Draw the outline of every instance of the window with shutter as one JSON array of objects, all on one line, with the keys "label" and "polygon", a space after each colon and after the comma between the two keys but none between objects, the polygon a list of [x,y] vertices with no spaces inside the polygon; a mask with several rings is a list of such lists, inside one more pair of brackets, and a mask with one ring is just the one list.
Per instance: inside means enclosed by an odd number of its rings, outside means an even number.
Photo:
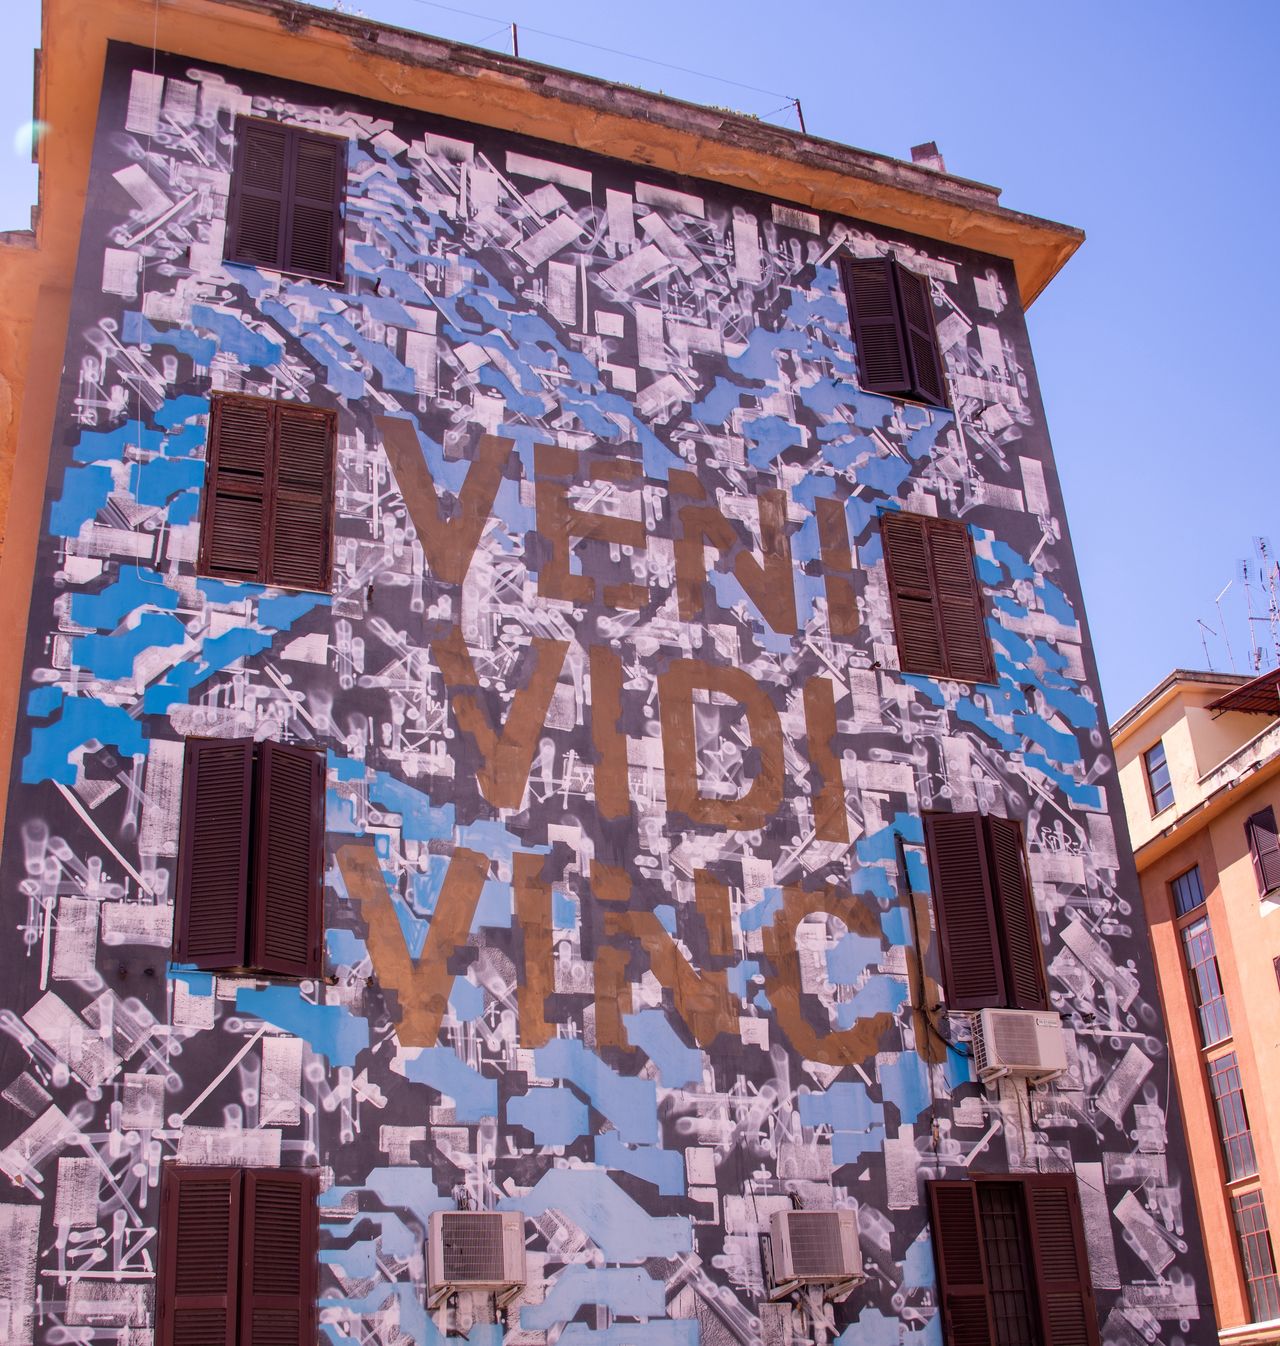
[{"label": "window with shutter", "polygon": [[1076,1178],[1069,1174],[1019,1176],[985,1175],[966,1181],[933,1181],[928,1184],[932,1233],[946,1346],[1096,1346],[1099,1336]]},{"label": "window with shutter", "polygon": [[867,259],[846,259],[841,263],[859,369],[860,385],[864,390],[940,406],[948,404],[945,373],[934,318],[929,280],[903,268],[893,255]]},{"label": "window with shutter", "polygon": [[240,1283],[240,1340],[258,1346],[310,1346],[315,1340],[315,1315],[317,1291],[317,1185],[313,1173],[289,1170],[246,1170],[243,1181],[243,1231]]},{"label": "window with shutter", "polygon": [[1249,817],[1245,825],[1248,842],[1260,893],[1263,897],[1280,887],[1280,837],[1273,808],[1269,806]]},{"label": "window with shutter", "polygon": [[984,1244],[981,1235],[976,1186],[974,1182],[942,1180],[928,1183],[933,1245],[939,1280],[939,1298],[943,1319],[944,1337],[949,1346],[988,1346],[995,1339],[991,1297]]},{"label": "window with shutter", "polygon": [[347,142],[340,138],[255,118],[240,118],[236,127],[237,141],[229,201],[226,260],[328,280],[343,279],[342,214],[346,180]]},{"label": "window with shutter", "polygon": [[214,577],[322,591],[330,586],[336,418],[333,412],[238,395],[221,395],[212,400],[207,457],[207,472],[198,567],[200,573]]},{"label": "window with shutter", "polygon": [[948,1009],[1016,1008],[1045,1009],[1049,1004],[1039,928],[1027,867],[1022,828],[1016,821],[970,813],[929,813],[924,816],[925,837]]},{"label": "window with shutter", "polygon": [[1023,1177],[1020,1184],[1025,1197],[1043,1346],[1097,1346],[1099,1338],[1077,1183],[1071,1174],[1046,1174]]},{"label": "window with shutter", "polygon": [[881,534],[901,671],[982,684],[996,681],[996,675],[969,535],[963,523],[893,510],[880,515]]},{"label": "window with shutter", "polygon": [[312,1346],[316,1329],[318,1214],[316,1176],[308,1171],[188,1167],[168,1163],[163,1166],[157,1276],[157,1346]]},{"label": "window with shutter", "polygon": [[190,739],[186,743],[180,835],[174,959],[215,971],[246,970],[302,978],[322,973],[323,905],[324,759],[318,751],[268,741]]},{"label": "window with shutter", "polygon": [[1005,1004],[1006,989],[982,818],[976,814],[930,814],[925,817],[926,843],[948,1009],[977,1009]]},{"label": "window with shutter", "polygon": [[258,748],[258,777],[255,803],[256,853],[251,964],[265,971],[299,977],[317,974],[321,967],[322,914],[317,896],[323,892],[323,843],[324,761],[318,752],[266,740]]},{"label": "window with shutter", "polygon": [[175,959],[206,969],[232,968],[245,964],[254,746],[252,740],[188,739],[185,748],[175,928]]},{"label": "window with shutter", "polygon": [[229,1168],[186,1168],[166,1163],[162,1172],[157,1281],[157,1346],[237,1346],[237,1302],[242,1171]]}]

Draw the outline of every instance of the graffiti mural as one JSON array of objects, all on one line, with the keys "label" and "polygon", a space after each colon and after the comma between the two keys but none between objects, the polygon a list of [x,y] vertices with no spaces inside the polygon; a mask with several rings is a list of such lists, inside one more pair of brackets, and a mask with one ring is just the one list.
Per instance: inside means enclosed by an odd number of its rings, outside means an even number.
[{"label": "graffiti mural", "polygon": [[[1215,1336],[1135,880],[1107,811],[1119,802],[1062,508],[1011,268],[1004,261],[516,137],[118,46],[108,59],[52,459],[4,852],[8,944],[1,1070],[5,1341],[150,1342],[161,1161],[321,1169],[321,1333],[326,1342],[608,1343],[612,1346],[942,1342],[923,1180],[986,1171],[1077,1173],[1105,1341],[1199,1343]],[[326,977],[310,982],[237,980],[176,965],[170,956],[184,737],[282,738],[327,752]],[[997,812],[1024,821],[1054,1006],[1066,1016],[1070,1071],[1052,1085],[976,1084],[965,1016],[946,1013],[924,860],[922,810]],[[339,434],[334,584],[326,595],[199,578],[195,571],[210,394],[243,391],[337,410]],[[346,283],[335,286],[222,262],[235,116],[249,113],[347,137]],[[877,517],[891,507],[961,519],[973,538],[999,683],[978,688],[899,673]],[[890,251],[930,281],[954,409],[908,405],[860,392],[837,260]],[[529,1285],[501,1318],[481,1295],[427,1311],[423,1241],[428,1215],[459,1203],[527,1216]],[[762,1237],[775,1210],[854,1207],[868,1278],[839,1306],[769,1303]]]}]

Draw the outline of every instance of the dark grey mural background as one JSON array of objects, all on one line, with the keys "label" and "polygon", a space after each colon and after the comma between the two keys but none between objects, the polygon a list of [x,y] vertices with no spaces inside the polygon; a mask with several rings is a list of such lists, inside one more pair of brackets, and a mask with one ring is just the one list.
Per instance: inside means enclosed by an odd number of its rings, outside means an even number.
[{"label": "dark grey mural background", "polygon": [[[7,944],[0,1064],[3,1098],[0,1305],[10,1342],[149,1342],[161,1161],[320,1167],[323,1340],[428,1344],[446,1329],[485,1342],[674,1346],[838,1336],[849,1346],[941,1343],[923,1181],[981,1171],[1076,1173],[1106,1342],[1208,1342],[1215,1335],[1132,865],[1107,813],[1118,797],[1058,489],[1011,268],[1003,261],[535,142],[163,56],[114,48],[106,76],[56,430],[3,862]],[[282,738],[324,747],[328,762],[327,978],[303,985],[220,978],[169,962],[183,737],[193,734]],[[899,880],[895,833],[906,839],[912,888],[927,893],[920,814],[929,808],[995,812],[1024,820],[1053,998],[1067,1022],[1070,1074],[1045,1088],[974,1083],[963,1017],[912,1009],[919,949],[929,1002],[942,997],[926,899],[912,912]],[[195,577],[209,396],[240,390],[339,410],[334,592],[319,596]],[[222,263],[234,116],[251,112],[350,139],[344,287]],[[899,674],[876,518],[891,507],[964,519],[974,542],[1000,684],[976,688]],[[954,411],[904,405],[860,392],[836,259],[889,251],[931,280]],[[423,1307],[425,1220],[461,1197],[528,1215],[530,1284],[502,1325],[478,1295],[433,1318]],[[868,1279],[815,1327],[792,1307],[763,1305],[768,1217],[792,1206],[856,1206]]]}]

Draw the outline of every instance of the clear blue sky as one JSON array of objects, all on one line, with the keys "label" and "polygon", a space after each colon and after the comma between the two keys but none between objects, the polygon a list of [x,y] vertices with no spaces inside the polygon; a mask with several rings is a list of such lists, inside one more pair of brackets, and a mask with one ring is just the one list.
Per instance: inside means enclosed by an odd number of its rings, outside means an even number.
[{"label": "clear blue sky", "polygon": [[[1276,159],[1280,117],[1280,6],[1273,1],[1080,0],[1068,7],[1004,0],[966,6],[953,0],[844,0],[780,6],[760,0],[652,0],[632,6],[583,0],[459,0],[452,10],[420,0],[342,0],[344,10],[446,37],[509,50],[505,19],[518,21],[522,56],[796,124],[780,105],[789,94],[800,97],[810,133],[906,159],[913,144],[936,139],[952,172],[1000,186],[1007,206],[1083,227],[1089,240],[1030,312],[1029,321],[1110,716],[1118,715],[1175,666],[1205,666],[1197,617],[1218,625],[1214,596],[1233,579],[1223,606],[1238,668],[1246,670],[1249,641],[1238,563],[1262,534],[1280,548],[1280,432],[1276,430],[1278,272],[1272,256],[1280,204]],[[38,0],[7,0],[8,37],[0,54],[0,229],[26,226],[35,173],[9,143],[31,114],[31,50],[38,38]],[[543,35],[544,29],[768,90],[775,96]],[[1215,667],[1227,667],[1222,638],[1209,638]],[[1270,631],[1257,631],[1270,653]]]}]

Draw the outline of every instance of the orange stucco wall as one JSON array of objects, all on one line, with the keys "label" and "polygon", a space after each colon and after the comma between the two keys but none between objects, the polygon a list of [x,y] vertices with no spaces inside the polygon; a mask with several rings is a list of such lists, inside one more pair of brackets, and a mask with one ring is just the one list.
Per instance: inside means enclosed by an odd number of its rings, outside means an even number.
[{"label": "orange stucco wall", "polygon": [[[1192,1164],[1192,1170],[1220,1326],[1225,1329],[1246,1325],[1250,1319],[1229,1201],[1231,1191],[1255,1187],[1253,1180],[1228,1186],[1204,1062],[1228,1047],[1237,1052],[1264,1197],[1274,1239],[1280,1217],[1280,1021],[1276,1011],[1278,991],[1274,960],[1280,957],[1280,906],[1261,902],[1245,837],[1244,822],[1249,814],[1270,804],[1280,813],[1280,776],[1273,772],[1237,795],[1229,806],[1203,824],[1187,824],[1176,846],[1145,866],[1140,855],[1141,881]],[[1232,1028],[1232,1038],[1206,1052],[1201,1047],[1193,997],[1170,887],[1171,880],[1198,864]]]}]

